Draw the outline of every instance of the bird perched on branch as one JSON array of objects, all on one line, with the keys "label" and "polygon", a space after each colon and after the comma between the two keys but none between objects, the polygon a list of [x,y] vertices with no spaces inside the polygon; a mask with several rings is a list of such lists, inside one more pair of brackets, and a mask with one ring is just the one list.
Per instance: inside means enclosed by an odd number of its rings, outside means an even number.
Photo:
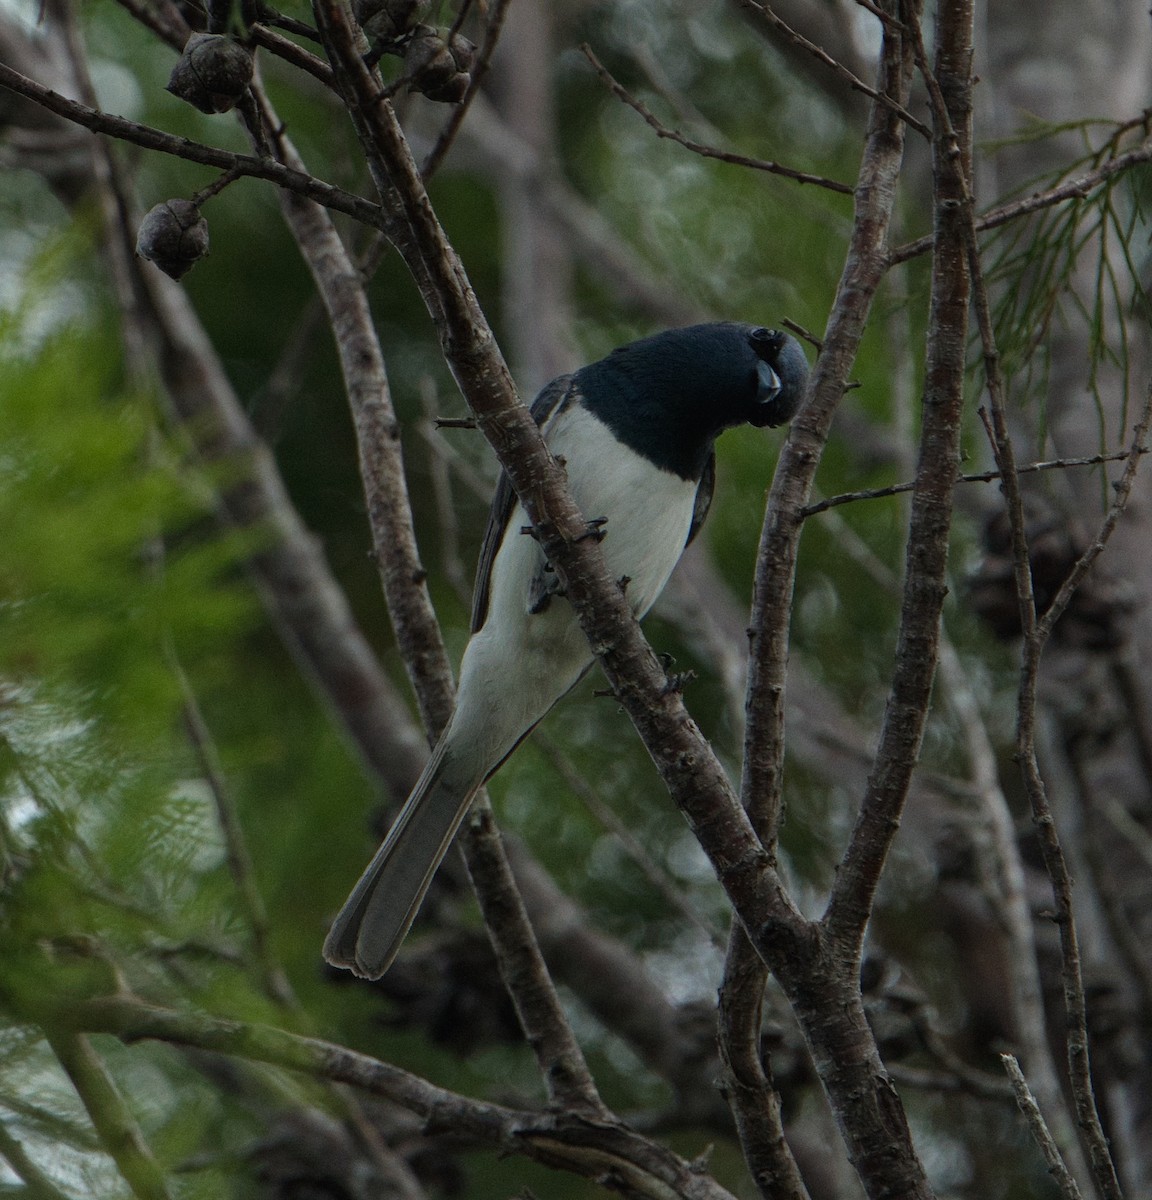
[{"label": "bird perched on branch", "polygon": [[[741,425],[778,426],[795,416],[804,395],[808,364],[796,339],[774,330],[726,321],[666,331],[618,348],[603,359],[548,384],[531,408],[552,455],[563,461],[572,498],[599,535],[609,572],[622,582],[637,618],[647,613],[707,515],[715,479],[714,441],[723,430]],[[395,823],[334,922],[323,949],[328,962],[376,979],[389,967],[477,790],[563,695],[585,674],[595,659],[555,571],[545,559],[506,475],[501,475],[479,557],[472,613],[472,635],[462,659],[455,711]]]}]

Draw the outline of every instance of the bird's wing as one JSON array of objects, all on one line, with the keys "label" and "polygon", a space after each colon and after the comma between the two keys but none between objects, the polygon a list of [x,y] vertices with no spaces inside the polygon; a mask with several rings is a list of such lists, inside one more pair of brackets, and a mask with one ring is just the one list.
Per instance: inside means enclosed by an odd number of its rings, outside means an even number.
[{"label": "bird's wing", "polygon": [[696,493],[691,523],[685,546],[690,545],[705,522],[712,500],[715,486],[716,468],[715,450],[712,451],[703,470]]},{"label": "bird's wing", "polygon": [[[495,558],[502,542],[517,499],[506,472],[501,471],[493,497],[478,561],[472,607],[471,632],[475,633],[483,627],[488,614],[490,575]],[[538,426],[546,433],[549,420],[563,409],[572,392],[573,376],[567,375],[554,380],[543,389],[532,404],[530,411]]]}]

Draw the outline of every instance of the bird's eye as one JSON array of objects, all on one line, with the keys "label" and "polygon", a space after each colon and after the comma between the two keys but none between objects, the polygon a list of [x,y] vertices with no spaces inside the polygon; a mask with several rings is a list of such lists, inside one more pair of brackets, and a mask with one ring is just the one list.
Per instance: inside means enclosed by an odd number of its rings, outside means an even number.
[{"label": "bird's eye", "polygon": [[784,344],[786,335],[777,330],[762,327],[758,327],[749,333],[748,340],[750,346],[761,360],[769,362],[774,361]]}]

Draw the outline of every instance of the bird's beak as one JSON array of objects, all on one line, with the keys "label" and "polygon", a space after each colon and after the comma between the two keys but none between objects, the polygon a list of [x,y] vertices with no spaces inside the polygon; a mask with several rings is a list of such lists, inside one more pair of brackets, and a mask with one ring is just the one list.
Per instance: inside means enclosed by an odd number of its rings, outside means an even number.
[{"label": "bird's beak", "polygon": [[779,423],[776,404],[783,387],[781,380],[775,370],[767,363],[761,360],[757,364],[758,389],[752,417],[749,422],[756,427],[770,426]]}]

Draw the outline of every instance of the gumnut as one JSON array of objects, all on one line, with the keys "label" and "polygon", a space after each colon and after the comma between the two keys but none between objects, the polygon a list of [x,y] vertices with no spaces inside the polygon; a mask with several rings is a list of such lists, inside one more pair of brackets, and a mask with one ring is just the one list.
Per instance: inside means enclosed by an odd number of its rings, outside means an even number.
[{"label": "gumnut", "polygon": [[209,248],[208,225],[195,204],[185,199],[171,199],[155,206],[144,216],[139,229],[136,248],[139,255],[152,262],[173,279],[180,279],[202,258],[207,255]]},{"label": "gumnut", "polygon": [[431,100],[448,103],[460,102],[466,92],[470,81],[469,71],[475,56],[475,48],[469,40],[455,33],[449,41],[428,26],[418,26],[415,34],[409,43],[405,57],[405,69],[408,76],[410,90],[422,93]]},{"label": "gumnut", "polygon": [[476,54],[476,46],[470,39],[457,32],[451,34],[448,44],[450,52],[459,72],[469,73],[474,65]]},{"label": "gumnut", "polygon": [[167,84],[167,90],[206,114],[229,112],[241,99],[252,81],[254,65],[252,55],[244,46],[227,35],[198,33],[190,36]]},{"label": "gumnut", "polygon": [[358,22],[371,38],[393,43],[404,35],[412,28],[418,24],[431,8],[431,0],[354,0],[353,11]]}]

